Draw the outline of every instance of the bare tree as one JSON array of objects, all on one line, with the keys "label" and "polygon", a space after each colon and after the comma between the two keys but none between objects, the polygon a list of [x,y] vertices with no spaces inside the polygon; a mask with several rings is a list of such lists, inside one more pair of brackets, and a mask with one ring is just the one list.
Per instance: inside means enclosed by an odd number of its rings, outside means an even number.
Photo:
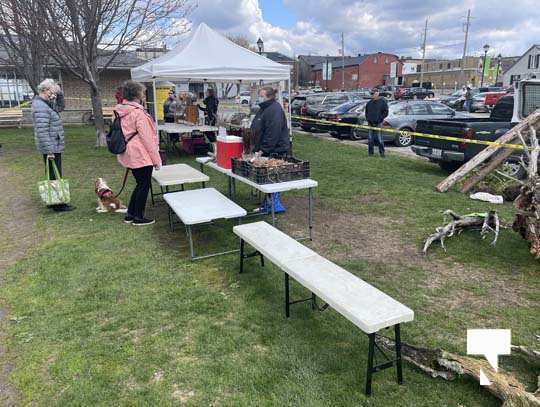
[{"label": "bare tree", "polygon": [[[226,36],[228,39],[236,44],[253,52],[257,52],[257,50],[253,44],[250,41],[246,35],[240,34],[237,35],[233,34],[227,34]],[[224,96],[227,97],[235,84],[229,83],[225,87],[224,92]],[[237,89],[237,95],[240,91],[240,85],[236,83]]]},{"label": "bare tree", "polygon": [[167,37],[180,35],[188,31],[187,17],[194,8],[192,0],[36,0],[39,4],[39,10],[41,17],[41,28],[46,34],[45,46],[59,65],[66,69],[89,86],[97,135],[97,146],[105,146],[105,137],[100,88],[100,74],[111,65],[120,54],[128,51],[137,45],[161,42]]},{"label": "bare tree", "polygon": [[25,79],[35,94],[37,94],[37,86],[44,77],[44,65],[46,64],[47,54],[45,49],[42,45],[43,41],[43,32],[39,24],[39,20],[36,13],[37,6],[35,0],[0,0],[0,45],[5,52],[0,56],[1,63],[12,66],[17,74]]}]

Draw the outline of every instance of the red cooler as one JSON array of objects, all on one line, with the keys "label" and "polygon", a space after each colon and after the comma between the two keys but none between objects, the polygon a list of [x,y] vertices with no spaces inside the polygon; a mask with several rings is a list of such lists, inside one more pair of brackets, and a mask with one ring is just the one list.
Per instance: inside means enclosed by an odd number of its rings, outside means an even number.
[{"label": "red cooler", "polygon": [[233,136],[217,136],[217,150],[216,159],[218,166],[223,168],[230,169],[232,168],[231,158],[241,158],[243,153],[243,140],[241,137]]}]

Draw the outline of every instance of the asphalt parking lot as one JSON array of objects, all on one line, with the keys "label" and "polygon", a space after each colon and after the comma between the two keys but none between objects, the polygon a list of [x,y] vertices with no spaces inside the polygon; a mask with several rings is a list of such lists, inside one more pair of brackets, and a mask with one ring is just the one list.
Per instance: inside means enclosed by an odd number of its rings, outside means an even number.
[{"label": "asphalt parking lot", "polygon": [[[341,140],[337,139],[333,137],[328,133],[315,133],[307,132],[303,131],[300,127],[293,127],[293,132],[301,134],[309,135],[329,141],[353,146],[363,148],[367,148],[367,139],[358,141],[348,140],[347,139]],[[420,159],[424,161],[425,158],[417,156],[410,147],[396,147],[389,143],[385,143],[385,150],[399,155]],[[490,113],[471,113],[471,116],[479,118],[488,118]]]}]

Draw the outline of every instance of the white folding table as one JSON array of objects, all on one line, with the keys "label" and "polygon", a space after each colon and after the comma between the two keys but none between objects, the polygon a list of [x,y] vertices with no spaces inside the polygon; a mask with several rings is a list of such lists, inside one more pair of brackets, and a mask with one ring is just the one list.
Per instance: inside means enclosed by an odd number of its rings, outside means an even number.
[{"label": "white folding table", "polygon": [[176,191],[170,191],[169,186],[180,186],[182,191],[184,190],[184,185],[192,183],[201,183],[203,189],[205,187],[205,183],[209,181],[209,177],[203,173],[186,164],[175,164],[171,165],[162,166],[160,170],[154,170],[151,177],[157,182],[160,187],[161,193],[154,193],[151,186],[151,197],[153,205],[154,203],[154,197],[157,196]]},{"label": "white folding table", "polygon": [[232,170],[223,168],[217,165],[213,157],[199,157],[195,159],[200,165],[201,172],[205,171],[203,166],[207,166],[227,176],[228,180],[228,194],[231,199],[235,199],[236,193],[236,180],[245,184],[270,197],[271,207],[272,224],[276,226],[276,220],[274,202],[270,194],[296,190],[308,189],[308,238],[312,241],[313,219],[313,189],[318,186],[318,182],[311,179],[307,179],[267,184],[258,184],[249,179],[233,173]]},{"label": "white folding table", "polygon": [[218,127],[206,125],[191,124],[177,123],[164,123],[157,126],[158,130],[167,133],[179,133],[183,134],[187,133],[191,133],[194,131],[206,132],[210,132],[219,131]]},{"label": "white folding table", "polygon": [[164,199],[169,206],[169,227],[173,230],[173,212],[185,226],[190,249],[190,255],[192,260],[196,260],[221,255],[238,252],[238,249],[199,256],[195,256],[192,232],[192,227],[195,225],[207,224],[222,219],[238,219],[239,223],[241,218],[247,215],[247,211],[213,188],[200,189],[168,193],[164,195]]}]

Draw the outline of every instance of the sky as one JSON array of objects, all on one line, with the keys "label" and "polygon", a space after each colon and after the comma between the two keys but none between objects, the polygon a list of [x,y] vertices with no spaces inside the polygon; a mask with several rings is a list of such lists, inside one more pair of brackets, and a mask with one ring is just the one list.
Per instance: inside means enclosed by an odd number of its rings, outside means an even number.
[{"label": "sky", "polygon": [[540,9],[538,0],[514,0],[510,2],[497,0],[266,0],[193,0],[198,5],[189,18],[193,29],[202,21],[223,34],[242,34],[255,44],[259,36],[264,42],[266,51],[278,51],[290,56],[302,54],[321,55],[339,55],[341,47],[341,32],[344,33],[346,55],[354,55],[379,51],[392,53],[402,56],[420,57],[423,32],[426,18],[428,23],[426,58],[461,57],[463,51],[464,27],[467,10],[471,8],[468,55],[482,55],[484,44],[489,44],[491,55],[515,56],[523,54],[533,43],[540,43]]}]

